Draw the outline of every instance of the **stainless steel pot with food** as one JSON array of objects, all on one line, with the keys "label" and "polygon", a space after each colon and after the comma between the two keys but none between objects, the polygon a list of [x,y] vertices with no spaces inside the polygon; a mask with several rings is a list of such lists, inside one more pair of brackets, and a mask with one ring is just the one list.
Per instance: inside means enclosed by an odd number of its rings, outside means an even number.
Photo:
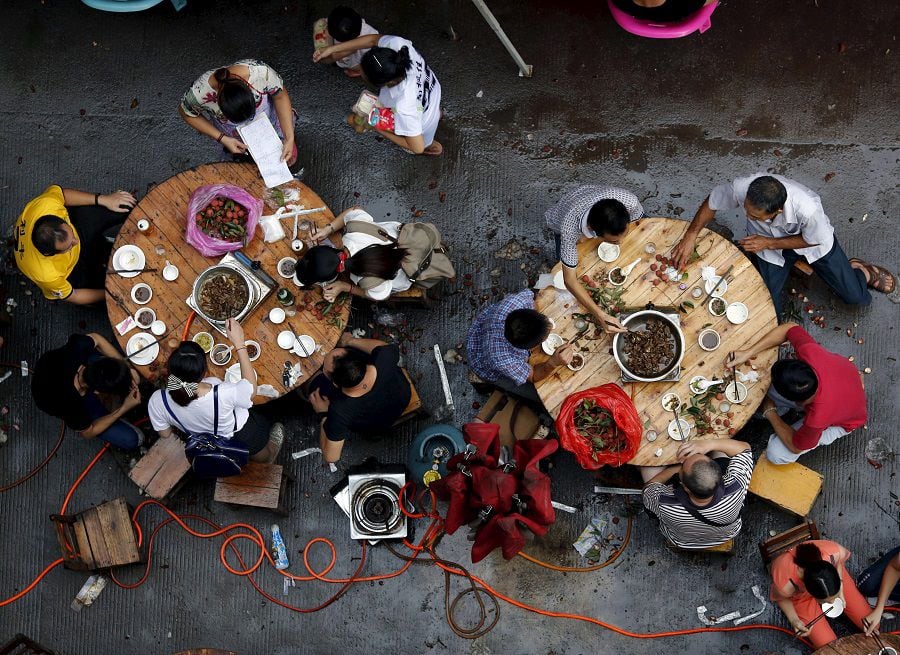
[{"label": "stainless steel pot with food", "polygon": [[239,273],[229,266],[216,265],[202,272],[194,282],[192,293],[193,302],[200,312],[210,319],[221,322],[233,317],[240,317],[248,311],[253,301],[252,291],[246,279]]},{"label": "stainless steel pot with food", "polygon": [[646,382],[654,382],[666,379],[681,362],[685,351],[685,340],[679,325],[670,317],[656,310],[646,309],[632,314],[623,320],[623,324],[630,332],[614,334],[613,343],[613,355],[620,368],[630,377],[636,380]]}]

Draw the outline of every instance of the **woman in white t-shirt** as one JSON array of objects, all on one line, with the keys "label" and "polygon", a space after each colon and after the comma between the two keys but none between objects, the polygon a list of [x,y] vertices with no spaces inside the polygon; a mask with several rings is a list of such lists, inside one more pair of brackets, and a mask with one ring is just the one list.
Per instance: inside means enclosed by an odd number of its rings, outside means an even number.
[{"label": "woman in white t-shirt", "polygon": [[326,57],[342,57],[359,49],[370,48],[362,58],[361,65],[364,79],[380,89],[378,102],[393,111],[394,130],[376,128],[378,132],[399,146],[415,154],[440,155],[444,149],[434,138],[440,118],[441,86],[433,72],[409,40],[396,36],[375,34],[360,37],[350,41],[319,50],[313,56],[314,62]]},{"label": "woman in white t-shirt", "polygon": [[[273,424],[267,419],[251,409],[256,388],[256,378],[245,347],[243,329],[235,319],[228,319],[226,326],[228,337],[235,349],[240,366],[241,378],[237,383],[224,382],[214,377],[205,377],[207,372],[206,354],[199,345],[191,341],[182,342],[172,353],[167,364],[169,374],[165,390],[158,390],[152,395],[148,404],[148,413],[153,428],[164,438],[173,437],[173,428],[184,428],[194,434],[213,432],[225,439],[235,438],[247,444],[252,461],[271,463],[276,459],[284,439],[284,429],[281,423]],[[214,427],[214,398],[213,389],[218,386],[218,425]],[[166,407],[162,394],[167,394],[171,413]]]}]

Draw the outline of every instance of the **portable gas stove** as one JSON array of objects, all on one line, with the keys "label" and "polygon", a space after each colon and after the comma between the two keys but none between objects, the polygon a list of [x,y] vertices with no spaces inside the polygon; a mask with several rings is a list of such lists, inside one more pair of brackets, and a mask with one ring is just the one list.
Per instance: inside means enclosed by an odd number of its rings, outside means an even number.
[{"label": "portable gas stove", "polygon": [[[261,305],[277,286],[274,280],[267,274],[259,268],[254,268],[249,258],[240,251],[228,253],[216,264],[208,269],[217,268],[227,268],[233,270],[246,281],[250,296],[249,301],[242,311],[234,317],[239,323],[248,317],[255,309]],[[200,309],[193,294],[185,300],[186,304],[215,329],[226,336],[225,321],[213,319]],[[204,274],[202,272],[198,278]]]},{"label": "portable gas stove", "polygon": [[[680,331],[681,329],[679,312],[673,307],[660,307],[662,308],[653,307],[658,311],[673,321]],[[681,370],[681,365],[674,367],[669,374],[657,381],[660,382],[676,382],[680,380]],[[643,382],[634,378],[620,367],[621,373],[621,381],[624,383],[630,383]],[[624,323],[631,316],[639,311],[644,311],[644,307],[639,310],[632,311],[619,315],[620,322]],[[647,306],[652,308],[652,305]]]},{"label": "portable gas stove", "polygon": [[365,540],[373,546],[381,540],[404,538],[408,536],[408,523],[406,515],[400,510],[400,491],[407,481],[405,466],[380,464],[373,457],[363,463],[350,468],[349,475],[331,489],[331,495],[350,520],[351,538]]}]

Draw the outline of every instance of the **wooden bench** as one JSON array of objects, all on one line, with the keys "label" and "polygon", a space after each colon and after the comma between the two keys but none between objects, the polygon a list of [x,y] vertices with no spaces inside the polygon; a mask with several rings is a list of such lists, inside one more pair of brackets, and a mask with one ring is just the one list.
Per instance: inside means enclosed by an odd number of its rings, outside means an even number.
[{"label": "wooden bench", "polygon": [[801,518],[808,515],[823,486],[823,475],[798,463],[779,465],[770,464],[764,453],[757,462],[753,472],[749,488],[749,492],[778,507]]},{"label": "wooden bench", "polygon": [[68,569],[98,571],[141,561],[136,534],[131,519],[129,508],[123,496],[74,515],[51,515],[63,555],[64,567]]},{"label": "wooden bench", "polygon": [[768,568],[772,561],[780,555],[802,542],[820,539],[820,534],[815,522],[808,520],[803,523],[759,543],[759,549],[764,565]]},{"label": "wooden bench", "polygon": [[218,479],[215,487],[214,500],[220,502],[269,509],[282,515],[288,514],[282,503],[282,498],[288,479],[295,479],[279,465],[259,463],[250,461],[243,469],[239,475]]},{"label": "wooden bench", "polygon": [[734,555],[735,539],[731,539],[722,544],[703,549],[688,549],[675,546],[671,544],[667,544],[670,549],[675,552],[692,554],[711,553],[729,555]]},{"label": "wooden bench", "polygon": [[399,418],[394,422],[394,426],[400,425],[425,413],[421,399],[418,394],[410,375],[406,369],[402,369],[403,373],[410,385],[411,396],[408,404]]},{"label": "wooden bench", "polygon": [[14,636],[13,639],[0,646],[0,655],[57,655],[56,651],[52,651],[28,638],[20,633]]},{"label": "wooden bench", "polygon": [[140,489],[150,497],[163,502],[175,493],[190,469],[190,465],[184,453],[184,444],[180,439],[173,437],[159,439],[129,472],[129,478],[137,484]]},{"label": "wooden bench", "polygon": [[414,285],[407,290],[389,295],[391,296],[381,303],[394,308],[401,306],[414,306],[424,308],[429,308],[434,300],[439,300],[442,296],[442,289],[444,281],[442,280],[430,288],[426,289]]}]

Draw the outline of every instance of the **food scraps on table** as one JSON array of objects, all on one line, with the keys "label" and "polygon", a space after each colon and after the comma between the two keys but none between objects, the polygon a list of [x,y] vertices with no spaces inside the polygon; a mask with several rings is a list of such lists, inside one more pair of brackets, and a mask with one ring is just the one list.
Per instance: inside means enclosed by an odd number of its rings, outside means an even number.
[{"label": "food scraps on table", "polygon": [[224,196],[215,196],[208,205],[196,214],[196,224],[208,236],[230,242],[238,242],[243,240],[246,235],[247,209],[239,203]]},{"label": "food scraps on table", "polygon": [[590,443],[592,450],[591,456],[596,461],[599,452],[621,452],[627,445],[624,436],[620,434],[611,412],[591,399],[584,399],[576,406],[574,416],[574,425],[578,433]]}]

